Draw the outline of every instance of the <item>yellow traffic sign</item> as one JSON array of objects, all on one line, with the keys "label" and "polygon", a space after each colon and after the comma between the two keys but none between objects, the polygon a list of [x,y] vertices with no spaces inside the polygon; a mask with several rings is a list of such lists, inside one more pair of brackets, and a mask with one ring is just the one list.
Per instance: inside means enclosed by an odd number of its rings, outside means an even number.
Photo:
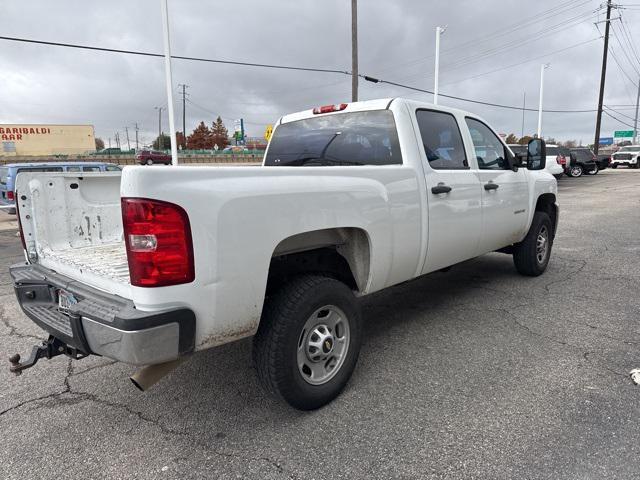
[{"label": "yellow traffic sign", "polygon": [[267,125],[264,135],[265,140],[270,141],[271,138],[273,133],[273,125]]}]

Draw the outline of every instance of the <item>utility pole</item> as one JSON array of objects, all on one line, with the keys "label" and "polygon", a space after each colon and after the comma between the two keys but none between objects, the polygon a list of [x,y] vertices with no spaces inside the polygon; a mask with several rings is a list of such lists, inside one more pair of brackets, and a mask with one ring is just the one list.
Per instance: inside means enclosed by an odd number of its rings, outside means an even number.
[{"label": "utility pole", "polygon": [[438,26],[436,28],[435,62],[434,75],[434,87],[433,102],[436,106],[438,102],[439,74],[439,68],[440,46],[440,37],[442,33],[444,33],[447,27],[446,26],[442,27]]},{"label": "utility pole", "polygon": [[161,125],[161,113],[163,109],[163,107],[154,107],[158,112],[159,117],[158,118],[158,147],[159,151],[163,146],[164,148],[164,142],[162,139],[162,147],[160,144],[162,132]]},{"label": "utility pole", "polygon": [[119,134],[117,131],[115,134],[116,146],[119,150],[120,148],[120,143]]},{"label": "utility pole", "polygon": [[636,145],[638,144],[638,119],[639,115],[640,99],[640,77],[638,80],[638,90],[636,104],[635,112],[634,131],[633,144]]},{"label": "utility pole", "polygon": [[542,138],[542,113],[543,103],[544,71],[551,66],[547,63],[541,65],[540,87],[539,100],[539,109],[537,135],[538,138]]},{"label": "utility pole", "polygon": [[185,142],[186,142],[186,94],[185,89],[189,87],[190,86],[183,84],[179,84],[182,88],[182,92],[183,112],[183,131],[182,131]]},{"label": "utility pole", "polygon": [[164,32],[164,47],[165,73],[167,100],[169,118],[170,142],[172,161],[173,166],[178,166],[178,157],[176,141],[175,124],[174,114],[173,93],[172,67],[171,62],[170,36],[169,19],[167,0],[160,0]]},{"label": "utility pole", "polygon": [[608,50],[610,23],[612,4],[611,0],[607,0],[607,6],[605,28],[604,45],[602,65],[601,72],[601,76],[599,96],[594,145],[594,155],[598,155],[601,126],[604,93],[605,85]]},{"label": "utility pole", "polygon": [[136,150],[137,152],[139,148],[138,135],[139,128],[137,122],[135,124],[135,136]]},{"label": "utility pole", "polygon": [[357,26],[357,0],[351,0],[351,14],[352,48],[352,102],[358,102],[358,49]]},{"label": "utility pole", "polygon": [[526,100],[526,92],[527,91],[523,92],[523,102],[522,117],[522,121],[521,138],[524,137],[524,128],[525,120]]},{"label": "utility pole", "polygon": [[129,152],[131,150],[128,131],[128,126],[124,126],[125,130],[127,142]]}]

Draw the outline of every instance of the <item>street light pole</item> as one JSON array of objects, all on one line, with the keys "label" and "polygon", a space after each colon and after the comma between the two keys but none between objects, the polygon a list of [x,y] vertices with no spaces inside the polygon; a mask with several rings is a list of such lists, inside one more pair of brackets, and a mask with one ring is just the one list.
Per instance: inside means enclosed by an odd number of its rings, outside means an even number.
[{"label": "street light pole", "polygon": [[178,164],[178,157],[176,139],[176,133],[175,129],[172,80],[170,41],[169,21],[167,0],[160,0],[161,6],[164,30],[164,47],[165,69],[165,75],[167,96],[169,120],[171,153],[172,157],[172,165],[177,166]]},{"label": "street light pole", "polygon": [[638,90],[636,104],[635,112],[634,131],[633,144],[637,146],[638,140],[638,119],[639,115],[640,99],[640,77],[638,80]]},{"label": "street light pole", "polygon": [[352,102],[358,102],[358,50],[357,27],[357,0],[351,0],[351,11],[352,15],[351,17],[352,23],[351,27],[352,33]]},{"label": "street light pole", "polygon": [[539,102],[539,109],[537,133],[538,138],[542,138],[542,115],[543,101],[544,79],[544,71],[549,68],[550,64],[542,64],[541,67],[540,85]]},{"label": "street light pole", "polygon": [[164,147],[164,142],[161,139],[162,132],[161,125],[161,113],[163,109],[163,107],[154,107],[158,112],[159,117],[158,118],[158,150],[162,149],[160,143],[162,141],[162,147]]},{"label": "street light pole", "polygon": [[434,87],[433,102],[436,106],[438,102],[439,74],[439,68],[440,46],[440,37],[442,33],[444,33],[447,27],[446,26],[442,27],[438,26],[436,28],[435,62],[434,75]]},{"label": "street light pole", "polygon": [[527,91],[523,92],[523,104],[522,117],[522,121],[521,138],[524,137],[525,114],[526,106],[526,92]]}]

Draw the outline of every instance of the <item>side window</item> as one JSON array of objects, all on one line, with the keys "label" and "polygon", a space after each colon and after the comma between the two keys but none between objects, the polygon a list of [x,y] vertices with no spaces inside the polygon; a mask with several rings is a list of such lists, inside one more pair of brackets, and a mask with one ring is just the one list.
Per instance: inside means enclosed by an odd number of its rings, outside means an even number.
[{"label": "side window", "polygon": [[83,166],[82,169],[86,172],[98,172],[100,171],[100,167],[96,166]]},{"label": "side window", "polygon": [[81,171],[80,166],[68,166],[66,170],[68,172],[79,172]]},{"label": "side window", "polygon": [[121,169],[119,166],[115,165],[108,164],[110,165],[106,165],[105,170],[108,171],[121,171]]},{"label": "side window", "polygon": [[506,150],[504,146],[500,140],[486,125],[479,121],[471,118],[466,118],[466,122],[471,134],[479,169],[492,169],[496,170],[509,169]]},{"label": "side window", "polygon": [[457,122],[454,116],[448,113],[428,110],[417,110],[416,115],[420,132],[426,155],[430,165],[434,169],[469,169],[463,142]]}]

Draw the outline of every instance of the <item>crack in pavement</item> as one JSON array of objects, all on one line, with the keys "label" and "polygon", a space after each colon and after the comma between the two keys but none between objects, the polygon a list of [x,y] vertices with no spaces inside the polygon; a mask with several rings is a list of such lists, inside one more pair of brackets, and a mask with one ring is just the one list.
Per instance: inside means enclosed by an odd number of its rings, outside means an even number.
[{"label": "crack in pavement", "polygon": [[0,322],[9,330],[8,333],[0,334],[0,336],[11,337],[15,337],[23,339],[33,339],[39,342],[43,340],[42,338],[34,335],[22,333],[14,326],[13,326],[5,316],[5,310],[4,306],[0,305]]},{"label": "crack in pavement", "polygon": [[142,422],[152,425],[159,429],[163,434],[183,437],[203,447],[206,451],[222,457],[235,458],[245,461],[258,460],[266,463],[291,479],[297,479],[294,473],[285,471],[283,464],[279,461],[265,456],[253,457],[232,452],[228,452],[213,448],[208,444],[199,441],[198,437],[187,431],[172,429],[162,424],[159,418],[151,418],[123,403],[109,401],[99,397],[98,395],[86,392],[74,391],[70,384],[70,379],[95,369],[105,367],[118,362],[112,362],[94,367],[77,373],[74,372],[74,360],[68,359],[66,375],[63,380],[63,390],[27,400],[0,411],[0,417],[28,405],[38,402],[42,403],[27,411],[27,413],[41,409],[78,404],[84,402],[91,402],[117,409],[122,409]]},{"label": "crack in pavement", "polygon": [[597,352],[594,352],[588,351],[583,353],[583,358],[589,363],[594,366],[602,368],[618,376],[625,378],[629,377],[625,374],[617,371],[611,368],[606,365],[599,362],[594,361],[589,358],[590,355],[597,354]]},{"label": "crack in pavement", "polygon": [[[587,260],[577,260],[576,262],[580,262],[581,266],[576,269],[575,271],[571,271],[566,274],[563,278],[550,282],[544,285],[544,289],[547,293],[551,293],[550,290],[551,286],[557,284],[565,282],[570,280],[573,276],[578,274],[585,268],[587,264]],[[573,261],[572,259],[568,261]]]}]

